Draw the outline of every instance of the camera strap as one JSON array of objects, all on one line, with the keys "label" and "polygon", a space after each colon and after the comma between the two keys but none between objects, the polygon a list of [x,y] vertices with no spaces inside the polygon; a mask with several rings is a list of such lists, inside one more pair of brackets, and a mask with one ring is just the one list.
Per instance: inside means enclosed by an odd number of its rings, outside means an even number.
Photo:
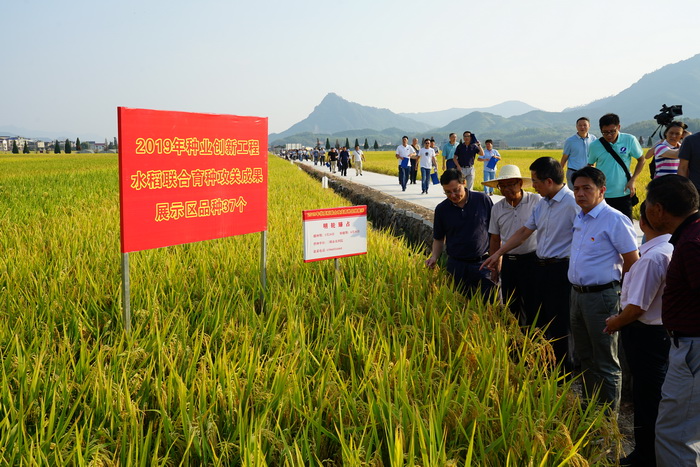
[{"label": "camera strap", "polygon": [[620,157],[612,147],[608,141],[602,136],[599,140],[604,147],[611,155],[615,160],[622,168],[625,174],[628,181],[631,179],[631,175],[627,167],[624,163]]}]

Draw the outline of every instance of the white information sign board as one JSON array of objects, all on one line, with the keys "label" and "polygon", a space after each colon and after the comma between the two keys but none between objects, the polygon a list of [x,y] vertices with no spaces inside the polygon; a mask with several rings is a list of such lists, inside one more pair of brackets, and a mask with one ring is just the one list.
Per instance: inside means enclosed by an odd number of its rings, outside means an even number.
[{"label": "white information sign board", "polygon": [[367,253],[367,205],[344,207],[303,211],[304,253],[304,261],[307,262],[365,254]]}]

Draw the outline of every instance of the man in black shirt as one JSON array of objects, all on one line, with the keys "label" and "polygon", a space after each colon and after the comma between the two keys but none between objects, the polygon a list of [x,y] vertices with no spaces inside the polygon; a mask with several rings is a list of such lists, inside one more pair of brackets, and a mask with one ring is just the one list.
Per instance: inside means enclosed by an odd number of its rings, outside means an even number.
[{"label": "man in black shirt", "polygon": [[455,169],[448,169],[440,176],[440,182],[447,198],[435,207],[432,253],[425,263],[427,267],[434,268],[445,247],[448,258],[446,269],[453,278],[457,289],[461,292],[471,296],[477,289],[485,294],[489,293],[494,285],[490,278],[490,271],[479,269],[488,255],[489,243],[488,225],[489,225],[492,203],[491,198],[480,192],[469,191],[466,186],[466,182],[461,172]]},{"label": "man in black shirt", "polygon": [[700,191],[700,133],[696,133],[696,134],[684,137],[678,156],[680,160],[678,170],[678,174],[688,178],[692,181],[698,191]]},{"label": "man in black shirt", "polygon": [[473,190],[474,176],[474,162],[477,155],[482,156],[484,155],[484,151],[477,139],[470,131],[465,131],[463,134],[463,141],[457,147],[455,151],[454,157],[457,169],[460,170],[466,181],[468,190]]}]

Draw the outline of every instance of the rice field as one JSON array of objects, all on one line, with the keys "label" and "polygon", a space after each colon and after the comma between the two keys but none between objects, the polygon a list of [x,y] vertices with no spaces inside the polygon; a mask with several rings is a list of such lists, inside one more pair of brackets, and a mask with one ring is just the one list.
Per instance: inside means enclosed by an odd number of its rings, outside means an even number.
[{"label": "rice field", "polygon": [[424,269],[422,255],[386,232],[369,230],[367,255],[342,259],[339,272],[330,261],[303,264],[301,210],[348,205],[345,200],[328,191],[291,164],[271,156],[269,178],[268,290],[259,285],[259,238],[257,234],[131,253],[132,333],[125,334],[121,314],[117,157],[113,155],[5,155],[0,157],[0,465],[251,465],[453,466],[611,465],[619,450],[617,425],[596,404],[584,405],[556,370],[550,345],[535,330],[523,334],[504,306],[478,300],[467,301],[453,292],[443,273]]}]

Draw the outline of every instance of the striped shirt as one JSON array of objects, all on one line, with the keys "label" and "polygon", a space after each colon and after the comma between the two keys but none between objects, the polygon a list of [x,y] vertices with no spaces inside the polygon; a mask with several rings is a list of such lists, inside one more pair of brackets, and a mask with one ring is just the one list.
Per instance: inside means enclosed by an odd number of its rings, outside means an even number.
[{"label": "striped shirt", "polygon": [[680,160],[677,158],[664,157],[663,154],[670,150],[679,148],[681,146],[673,147],[665,140],[656,145],[654,148],[654,154],[656,169],[654,179],[664,175],[677,174]]}]

